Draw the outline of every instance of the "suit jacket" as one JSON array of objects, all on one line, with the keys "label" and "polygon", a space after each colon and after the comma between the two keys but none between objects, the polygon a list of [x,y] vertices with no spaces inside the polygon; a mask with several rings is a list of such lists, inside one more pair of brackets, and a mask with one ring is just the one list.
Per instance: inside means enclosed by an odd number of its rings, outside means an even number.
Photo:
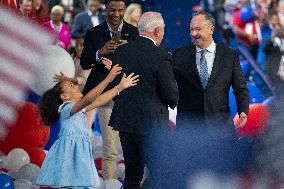
[{"label": "suit jacket", "polygon": [[[74,17],[74,21],[72,26],[71,35],[72,38],[77,38],[84,37],[86,34],[87,30],[93,28],[93,25],[91,20],[91,16],[88,15],[88,11],[86,11],[78,14]],[[98,11],[99,24],[105,21],[105,15],[102,11]]]},{"label": "suit jacket", "polygon": [[177,109],[177,124],[182,123],[186,120],[203,118],[208,121],[212,121],[214,119],[219,122],[229,121],[232,125],[232,119],[230,115],[229,100],[229,94],[230,86],[232,86],[234,94],[236,98],[237,108],[239,113],[243,112],[248,114],[249,106],[249,93],[246,84],[246,80],[242,72],[239,62],[239,55],[234,51],[219,44],[217,44],[215,57],[212,70],[206,90],[203,89],[196,63],[196,47],[193,45],[183,47],[176,50],[173,55],[174,69],[174,73],[178,84],[180,96]]},{"label": "suit jacket", "polygon": [[[137,86],[125,90],[117,97],[115,102],[110,120],[110,124],[115,130],[142,135],[147,135],[154,126],[167,128],[169,118],[168,105],[172,108],[176,106],[178,99],[178,88],[173,74],[171,62],[172,60],[169,54],[163,49],[154,45],[154,43],[149,39],[142,37],[138,37],[138,38],[118,48],[114,55],[113,60],[114,64],[119,63],[122,67],[124,73],[129,74],[133,72],[139,75],[139,82]],[[121,78],[117,78],[118,82]]]},{"label": "suit jacket", "polygon": [[[86,70],[93,68],[88,78],[85,86],[83,92],[85,94],[90,91],[90,90],[101,82],[106,77],[109,72],[101,62],[96,60],[96,52],[105,45],[105,43],[111,40],[110,32],[106,21],[101,24],[87,31],[84,42],[84,48],[82,54],[80,63],[83,69]],[[121,33],[121,39],[130,41],[138,36],[138,32],[137,28],[129,24],[124,21]],[[112,54],[104,56],[112,61]],[[105,89],[107,90],[113,87],[115,84],[111,84]]]}]

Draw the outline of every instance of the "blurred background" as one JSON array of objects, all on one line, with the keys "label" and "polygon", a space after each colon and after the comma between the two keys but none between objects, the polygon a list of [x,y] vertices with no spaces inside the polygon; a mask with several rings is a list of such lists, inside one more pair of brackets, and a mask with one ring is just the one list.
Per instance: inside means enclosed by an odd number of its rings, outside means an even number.
[{"label": "blurred background", "polygon": [[[170,148],[160,149],[161,161],[173,160],[177,161],[187,159],[190,165],[186,168],[178,163],[164,168],[167,175],[168,187],[203,189],[210,188],[284,188],[283,182],[284,178],[283,170],[284,166],[284,127],[283,113],[284,63],[283,59],[284,45],[284,0],[126,0],[127,8],[125,16],[125,20],[136,27],[142,12],[153,11],[161,12],[165,21],[165,34],[162,46],[172,53],[174,49],[191,43],[189,35],[189,25],[193,13],[197,11],[206,11],[212,13],[216,20],[216,26],[214,34],[214,41],[225,45],[238,51],[240,55],[240,64],[247,79],[247,85],[250,92],[250,110],[247,124],[242,128],[236,130],[239,139],[237,144],[229,138],[220,138],[209,135],[203,131],[196,130],[192,132],[188,131],[188,135],[179,135],[171,144],[171,152],[166,151]],[[32,188],[41,165],[50,147],[58,137],[60,126],[58,122],[50,129],[40,123],[36,105],[43,91],[49,87],[44,84],[53,73],[63,68],[70,74],[82,78],[81,89],[90,71],[80,69],[80,59],[85,34],[88,29],[103,22],[105,18],[105,8],[103,0],[2,0],[0,5],[8,7],[8,11],[33,22],[55,37],[50,42],[60,47],[60,51],[51,49],[44,61],[41,75],[36,80],[40,83],[35,87],[25,85],[25,92],[22,96],[25,102],[13,110],[7,111],[6,106],[0,104],[1,137],[0,142],[0,189],[26,186]],[[92,143],[96,165],[99,173],[101,170],[102,144],[98,117],[96,114],[92,129]],[[119,168],[118,185],[115,181],[110,188],[117,189],[123,184],[124,168],[122,151],[120,148],[120,155],[117,161]],[[237,126],[238,118],[234,97],[231,89],[230,94],[230,107],[232,116]],[[171,111],[170,116],[169,128],[174,132],[176,111]],[[0,29],[9,24],[8,18],[0,16]],[[36,40],[36,34],[23,29],[22,34]],[[96,17],[90,25],[85,17],[88,13]],[[0,52],[4,52],[4,46],[10,49],[12,44],[1,44]],[[6,98],[4,86],[0,94],[1,100]],[[4,59],[0,56],[0,64],[5,70]],[[215,162],[207,161],[213,156],[220,161]],[[18,75],[22,74],[23,70],[12,70]],[[177,148],[181,146],[190,146],[184,153],[184,148]],[[23,27],[24,23],[20,21],[16,26]],[[62,58],[59,65],[57,57],[68,57]],[[205,157],[204,162],[196,161]],[[51,19],[56,26],[50,24]],[[190,136],[191,140],[184,140]],[[161,137],[161,141],[168,140]],[[11,117],[7,122],[6,117]]]}]

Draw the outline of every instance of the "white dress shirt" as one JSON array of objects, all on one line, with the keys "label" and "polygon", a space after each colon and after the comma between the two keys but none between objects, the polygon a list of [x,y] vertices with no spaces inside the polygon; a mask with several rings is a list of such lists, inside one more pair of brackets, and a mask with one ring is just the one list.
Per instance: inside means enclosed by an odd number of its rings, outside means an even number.
[{"label": "white dress shirt", "polygon": [[[107,23],[110,33],[111,38],[112,38],[113,32],[114,32],[108,23],[107,21]],[[103,58],[100,58],[98,52],[100,51],[98,50],[97,49],[96,56],[96,61],[99,61]],[[119,30],[121,33],[123,25],[123,20],[118,28],[118,32]]]},{"label": "white dress shirt", "polygon": [[140,35],[140,36],[151,40],[155,45],[156,47],[156,42],[151,38],[147,36]]},{"label": "white dress shirt", "polygon": [[100,24],[99,21],[98,13],[97,11],[96,15],[93,15],[91,11],[89,9],[88,11],[88,15],[91,16],[91,20],[93,27],[94,27]]},{"label": "white dress shirt", "polygon": [[[210,76],[213,68],[213,64],[215,57],[216,49],[216,45],[214,41],[213,41],[211,45],[210,46],[206,48],[206,52],[205,57],[207,64],[208,72],[210,78]],[[199,74],[200,72],[200,65],[201,51],[204,50],[196,46],[196,63]]]}]

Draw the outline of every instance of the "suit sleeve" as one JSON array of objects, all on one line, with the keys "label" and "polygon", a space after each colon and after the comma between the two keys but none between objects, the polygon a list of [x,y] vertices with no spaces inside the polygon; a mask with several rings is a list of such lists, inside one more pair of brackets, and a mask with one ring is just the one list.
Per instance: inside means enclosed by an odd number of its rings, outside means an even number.
[{"label": "suit sleeve", "polygon": [[80,63],[81,67],[85,70],[87,70],[99,64],[101,62],[96,60],[96,53],[98,49],[99,48],[96,48],[93,42],[96,39],[94,39],[92,34],[93,30],[88,30],[85,37],[84,42],[84,47],[82,53],[81,60],[80,58]]},{"label": "suit sleeve", "polygon": [[233,75],[232,82],[233,93],[234,93],[236,100],[237,109],[239,114],[243,112],[247,114],[245,115],[248,115],[249,109],[249,100],[250,102],[249,92],[247,88],[246,79],[243,74],[239,61],[239,57],[237,53],[235,53],[234,56],[232,75]]},{"label": "suit sleeve", "polygon": [[171,57],[168,53],[164,52],[164,58],[162,62],[161,60],[161,63],[158,68],[158,80],[160,92],[163,100],[166,104],[170,106],[171,109],[175,108],[178,102],[178,98],[179,96],[178,91],[178,87],[175,79],[174,76],[172,68],[172,61]]},{"label": "suit sleeve", "polygon": [[82,37],[82,35],[80,29],[81,29],[80,27],[80,23],[78,17],[79,16],[75,16],[73,25],[71,31],[71,38],[77,38]]}]

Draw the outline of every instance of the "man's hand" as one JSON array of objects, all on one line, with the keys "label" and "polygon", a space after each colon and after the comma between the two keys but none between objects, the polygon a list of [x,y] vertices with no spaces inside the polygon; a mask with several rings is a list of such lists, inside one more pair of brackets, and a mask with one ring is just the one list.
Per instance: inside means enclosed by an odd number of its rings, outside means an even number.
[{"label": "man's hand", "polygon": [[246,124],[247,120],[247,116],[243,111],[239,116],[240,122],[238,126],[235,128],[241,128]]},{"label": "man's hand", "polygon": [[113,53],[119,46],[118,44],[111,40],[109,41],[100,49],[99,48],[98,54],[101,56]]}]

